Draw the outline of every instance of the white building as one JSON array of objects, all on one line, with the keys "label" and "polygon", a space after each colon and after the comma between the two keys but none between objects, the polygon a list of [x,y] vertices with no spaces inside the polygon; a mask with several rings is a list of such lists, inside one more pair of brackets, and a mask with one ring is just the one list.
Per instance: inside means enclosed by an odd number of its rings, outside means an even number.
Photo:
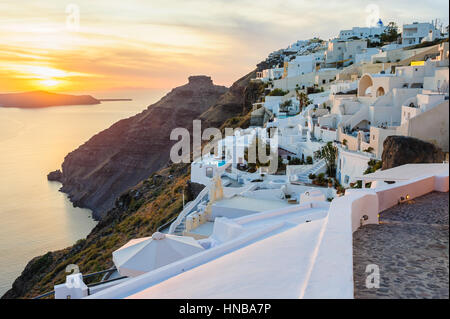
[{"label": "white building", "polygon": [[287,94],[284,96],[266,96],[263,104],[265,108],[273,113],[276,117],[285,116],[289,116],[297,114],[299,111],[299,102],[295,96],[293,92]]},{"label": "white building", "polygon": [[324,87],[325,91],[327,89],[326,85],[330,84],[332,82],[336,79],[336,76],[339,72],[339,70],[335,68],[322,68],[317,71],[312,72],[292,77],[288,77],[276,80],[273,81],[273,88],[278,88],[284,90],[290,90],[288,91],[299,89],[303,90],[309,87]]},{"label": "white building", "polygon": [[370,63],[371,61],[371,57],[379,53],[381,51],[377,48],[365,48],[367,49],[363,49],[361,53],[357,53],[355,56],[355,60],[354,63],[357,64],[366,63]]},{"label": "white building", "polygon": [[423,23],[415,22],[411,24],[404,24],[402,30],[402,43],[405,45],[413,45],[418,44],[425,41],[432,41],[436,39],[441,37],[441,32],[435,28],[434,24],[430,23]]},{"label": "white building", "polygon": [[295,77],[301,75],[313,72],[315,69],[316,60],[314,55],[305,55],[303,56],[295,56],[295,58],[288,62],[284,62],[284,69],[283,78],[290,77]]},{"label": "white building", "polygon": [[356,176],[361,176],[367,167],[367,163],[371,158],[381,159],[384,141],[388,136],[395,135],[411,136],[434,144],[447,153],[449,147],[448,134],[448,89],[449,85],[448,62],[445,46],[442,46],[443,50],[437,60],[417,61],[410,66],[397,67],[394,74],[364,74],[358,82],[358,90],[357,95],[337,95],[332,98],[333,106],[330,114],[319,118],[319,126],[337,127],[337,138],[341,143],[345,142],[345,147],[339,149],[338,176],[342,185],[346,186],[355,181]]},{"label": "white building", "polygon": [[354,27],[348,30],[340,30],[338,39],[343,40],[347,40],[351,38],[367,39],[373,42],[380,42],[380,35],[384,32],[386,28],[380,20],[376,26],[370,27]]},{"label": "white building", "polygon": [[334,39],[329,41],[327,50],[325,54],[325,60],[326,66],[332,66],[336,67],[345,66],[355,62],[355,58],[357,54],[363,53],[365,49],[367,49],[367,40],[344,40]]},{"label": "white building", "polygon": [[359,152],[349,150],[342,147],[338,147],[337,171],[336,178],[339,180],[342,186],[347,187],[351,184],[350,183],[356,182],[356,177],[361,176],[364,171],[368,168],[368,161],[374,157],[370,154],[366,154]]},{"label": "white building", "polygon": [[274,68],[270,69],[266,69],[256,73],[256,78],[261,80],[264,81],[268,81],[272,80],[279,79],[283,76],[284,70],[284,68]]}]

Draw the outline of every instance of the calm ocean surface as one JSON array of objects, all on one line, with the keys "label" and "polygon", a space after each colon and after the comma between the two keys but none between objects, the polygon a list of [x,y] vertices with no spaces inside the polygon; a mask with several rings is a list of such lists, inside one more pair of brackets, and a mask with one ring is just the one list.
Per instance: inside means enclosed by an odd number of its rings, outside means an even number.
[{"label": "calm ocean surface", "polygon": [[74,208],[66,195],[58,191],[60,183],[47,181],[46,177],[47,173],[59,168],[66,154],[75,149],[95,134],[108,127],[118,120],[137,114],[162,97],[168,91],[160,90],[131,90],[112,93],[108,92],[85,92],[79,94],[91,94],[97,98],[132,98],[134,101],[104,102],[98,105],[54,107],[34,110],[11,108],[0,108],[0,288],[0,296],[8,290],[15,278],[19,276],[28,261],[32,258],[52,250],[64,248],[85,237],[95,225],[90,211],[86,209]]}]

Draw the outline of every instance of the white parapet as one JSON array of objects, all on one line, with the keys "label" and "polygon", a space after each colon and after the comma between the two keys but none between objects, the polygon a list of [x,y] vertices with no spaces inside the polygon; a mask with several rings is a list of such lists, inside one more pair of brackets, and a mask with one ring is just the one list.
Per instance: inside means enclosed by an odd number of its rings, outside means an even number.
[{"label": "white parapet", "polygon": [[54,287],[55,295],[55,299],[80,299],[84,297],[88,296],[88,289],[87,285],[83,282],[83,278],[81,273],[78,273],[66,276],[66,281],[64,284],[56,285]]}]

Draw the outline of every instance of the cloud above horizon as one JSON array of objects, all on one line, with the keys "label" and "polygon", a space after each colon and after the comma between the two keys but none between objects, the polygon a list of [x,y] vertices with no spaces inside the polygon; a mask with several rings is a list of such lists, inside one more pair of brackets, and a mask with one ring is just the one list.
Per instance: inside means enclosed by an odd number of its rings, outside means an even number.
[{"label": "cloud above horizon", "polygon": [[[366,25],[366,5],[375,4],[380,8],[380,18],[385,22],[394,21],[399,25],[416,21],[430,21],[438,17],[444,25],[448,24],[448,1],[358,1],[354,0],[342,1],[214,0],[164,0],[92,1],[84,0],[62,1],[0,0],[0,9],[3,14],[0,24],[0,91],[19,91],[39,87],[39,83],[50,83],[49,78],[60,84],[53,89],[62,91],[103,89],[118,87],[170,88],[184,83],[190,74],[206,74],[212,76],[215,83],[228,86],[238,78],[250,71],[272,51],[285,47],[299,39],[307,39],[316,36],[326,40],[335,36],[342,29]],[[73,12],[66,10],[71,3],[79,10],[79,29],[75,30],[68,28],[67,20]]]}]

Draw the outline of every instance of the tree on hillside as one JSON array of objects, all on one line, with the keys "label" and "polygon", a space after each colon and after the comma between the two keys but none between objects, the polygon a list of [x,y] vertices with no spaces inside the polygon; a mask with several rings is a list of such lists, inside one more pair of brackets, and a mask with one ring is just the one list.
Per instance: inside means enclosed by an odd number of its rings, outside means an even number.
[{"label": "tree on hillside", "polygon": [[276,170],[278,162],[278,154],[271,149],[270,145],[262,141],[261,137],[256,137],[245,149],[244,154],[244,158],[247,162],[247,165],[250,171],[254,172],[260,167],[265,167],[269,166],[270,170],[274,166],[275,172]]},{"label": "tree on hillside", "polygon": [[332,142],[328,142],[326,145],[314,153],[314,157],[317,159],[324,159],[327,167],[327,172],[328,176],[333,177],[335,176],[336,170],[336,169],[337,147],[334,146]]},{"label": "tree on hillside", "polygon": [[299,106],[300,112],[302,112],[304,107],[305,107],[311,104],[312,103],[309,99],[307,94],[303,92],[300,92],[297,88],[296,90],[296,95],[297,99],[299,102]]},{"label": "tree on hillside", "polygon": [[396,41],[399,35],[398,31],[398,27],[395,22],[389,22],[389,23],[385,30],[380,36],[380,41],[383,43],[387,43],[391,42]]},{"label": "tree on hillside", "polygon": [[287,113],[289,109],[290,106],[292,106],[292,100],[288,100],[284,102],[279,105],[279,111],[281,112],[285,112]]},{"label": "tree on hillside", "polygon": [[276,88],[273,90],[268,94],[266,95],[271,96],[283,96],[289,93],[289,91],[285,91],[281,89],[277,88]]}]

